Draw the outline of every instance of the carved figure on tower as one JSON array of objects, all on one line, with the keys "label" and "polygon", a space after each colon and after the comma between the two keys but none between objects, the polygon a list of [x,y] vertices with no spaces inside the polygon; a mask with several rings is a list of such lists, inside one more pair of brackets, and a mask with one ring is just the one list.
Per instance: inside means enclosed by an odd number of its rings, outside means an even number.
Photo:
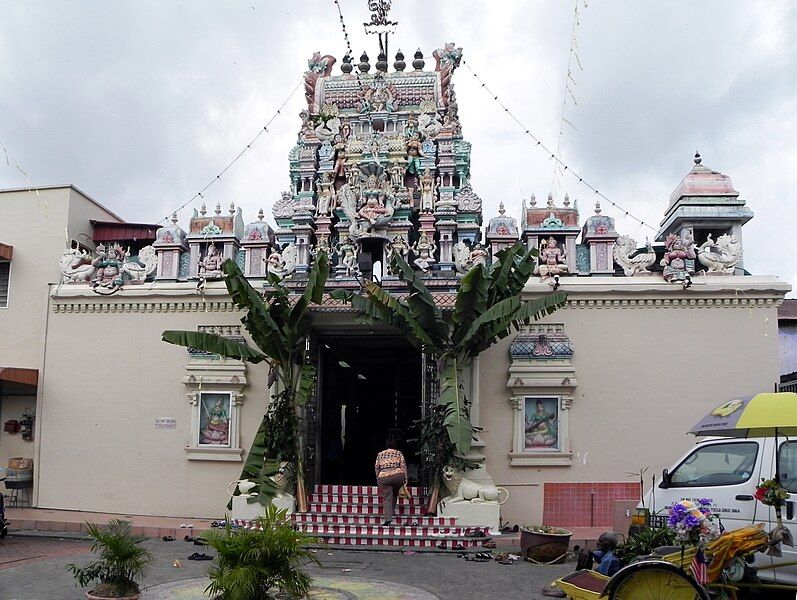
[{"label": "carved figure on tower", "polygon": [[204,279],[215,278],[220,278],[222,275],[221,266],[224,259],[215,244],[209,243],[205,256],[200,259],[198,267],[198,273],[200,277]]},{"label": "carved figure on tower", "polygon": [[336,253],[339,258],[340,264],[344,267],[345,275],[350,277],[359,275],[359,269],[357,259],[357,247],[350,238],[346,236],[336,245]]},{"label": "carved figure on tower", "polygon": [[394,252],[399,255],[406,260],[410,250],[411,249],[404,235],[400,234],[394,237],[390,244],[393,251]]},{"label": "carved figure on tower", "polygon": [[434,178],[431,173],[429,167],[427,167],[420,179],[420,189],[421,193],[420,208],[421,212],[433,213],[435,209],[435,195],[436,191]]},{"label": "carved figure on tower", "polygon": [[360,104],[360,113],[373,112],[394,112],[398,107],[398,100],[395,86],[386,82],[384,76],[381,72],[377,72],[372,83],[366,91],[364,95],[363,100]]},{"label": "carved figure on tower", "polygon": [[312,57],[308,60],[308,70],[305,74],[304,79],[305,95],[308,105],[312,110],[314,103],[316,85],[319,78],[329,76],[333,66],[337,59],[329,55],[321,56],[319,52],[315,52]]},{"label": "carved figure on tower", "polygon": [[407,144],[407,159],[406,172],[417,177],[421,176],[421,157],[424,156],[421,147],[421,142],[416,139],[412,139]]},{"label": "carved figure on tower", "polygon": [[328,216],[336,207],[336,197],[334,189],[334,175],[330,172],[323,172],[318,179],[318,195],[317,208],[316,212],[317,216]]},{"label": "carved figure on tower", "polygon": [[129,255],[118,243],[108,248],[103,244],[99,244],[96,249],[98,256],[92,261],[92,265],[96,268],[96,272],[93,281],[94,288],[103,288],[107,290],[115,291],[121,287],[123,283],[122,266]]},{"label": "carved figure on tower", "polygon": [[434,243],[425,232],[421,232],[420,236],[412,248],[417,258],[413,262],[422,272],[426,273],[430,272],[432,265],[437,262],[433,255],[436,249],[436,245]]},{"label": "carved figure on tower", "polygon": [[665,251],[664,255],[659,264],[664,267],[663,274],[665,281],[672,283],[681,283],[685,289],[691,286],[691,277],[687,265],[687,260],[692,259],[696,256],[693,239],[689,235],[685,239],[674,233],[670,233],[665,240]]},{"label": "carved figure on tower", "polygon": [[534,268],[534,273],[540,276],[543,281],[557,275],[568,273],[568,268],[566,262],[566,255],[563,249],[559,248],[556,240],[551,236],[541,246],[539,254],[538,265]]}]

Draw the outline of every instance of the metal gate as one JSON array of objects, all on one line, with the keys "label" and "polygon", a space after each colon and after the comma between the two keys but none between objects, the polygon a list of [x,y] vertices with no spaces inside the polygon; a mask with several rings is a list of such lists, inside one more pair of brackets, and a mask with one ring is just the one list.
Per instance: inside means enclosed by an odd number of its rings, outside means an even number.
[{"label": "metal gate", "polygon": [[[440,392],[439,358],[436,353],[423,349],[421,356],[422,382],[421,416],[424,421],[430,416],[432,409],[437,403]],[[421,456],[421,464],[419,476],[419,482],[427,497],[433,485],[433,472],[431,462],[428,456]]]},{"label": "metal gate", "polygon": [[320,441],[321,412],[320,399],[321,359],[320,346],[316,335],[312,334],[307,339],[307,348],[308,362],[315,366],[315,384],[312,392],[308,398],[302,412],[304,423],[302,429],[304,436],[305,480],[308,489],[320,482],[320,461],[318,461],[318,448]]}]

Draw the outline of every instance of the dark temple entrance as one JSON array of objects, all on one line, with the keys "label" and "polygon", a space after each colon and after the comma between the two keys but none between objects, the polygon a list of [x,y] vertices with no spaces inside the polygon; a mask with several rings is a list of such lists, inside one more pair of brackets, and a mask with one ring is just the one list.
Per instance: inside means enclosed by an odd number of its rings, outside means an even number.
[{"label": "dark temple entrance", "polygon": [[418,476],[418,461],[415,444],[407,441],[417,436],[413,424],[421,417],[422,373],[421,353],[402,339],[392,336],[367,335],[361,336],[322,337],[318,339],[320,366],[319,390],[317,474],[319,483],[351,485],[374,485],[374,462],[377,453],[385,447],[385,441],[389,436],[399,440],[399,447],[406,457],[411,483],[416,484]]}]

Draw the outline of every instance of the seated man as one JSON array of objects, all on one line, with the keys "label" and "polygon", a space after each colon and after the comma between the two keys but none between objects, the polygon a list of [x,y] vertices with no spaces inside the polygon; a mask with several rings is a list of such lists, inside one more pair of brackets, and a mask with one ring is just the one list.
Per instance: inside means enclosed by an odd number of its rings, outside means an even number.
[{"label": "seated man", "polygon": [[597,550],[593,552],[593,557],[598,563],[596,570],[603,575],[611,577],[624,566],[621,561],[614,552],[618,544],[618,535],[612,532],[606,532],[601,534],[597,542]]},{"label": "seated man", "polygon": [[622,568],[623,564],[614,552],[618,544],[618,538],[616,534],[611,532],[605,532],[597,539],[597,551],[592,551],[586,548],[582,549],[579,555],[576,570],[593,569],[595,562],[599,563],[595,571],[610,577]]}]

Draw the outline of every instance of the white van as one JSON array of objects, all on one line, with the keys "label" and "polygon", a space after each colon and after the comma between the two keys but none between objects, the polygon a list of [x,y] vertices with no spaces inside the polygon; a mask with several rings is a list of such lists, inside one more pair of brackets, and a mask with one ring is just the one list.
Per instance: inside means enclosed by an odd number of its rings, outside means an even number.
[{"label": "white van", "polygon": [[[775,475],[776,459],[776,442],[774,438],[706,438],[681,457],[670,469],[665,469],[661,478],[645,496],[645,505],[653,515],[667,515],[670,505],[683,499],[694,500],[707,497],[711,502],[711,508],[719,517],[725,529],[730,530],[754,523],[764,523],[767,531],[775,524],[776,517],[773,509],[755,500],[756,485],[763,479],[772,479]],[[797,539],[797,515],[795,509],[797,502],[797,440],[790,442],[780,437],[777,443],[777,453],[781,483],[792,495],[782,512],[783,521]],[[759,572],[759,578],[797,586],[797,566],[787,566],[779,569],[766,569]],[[779,562],[797,562],[797,549],[782,545],[783,558],[775,558],[756,553],[756,566],[761,567]]]}]

